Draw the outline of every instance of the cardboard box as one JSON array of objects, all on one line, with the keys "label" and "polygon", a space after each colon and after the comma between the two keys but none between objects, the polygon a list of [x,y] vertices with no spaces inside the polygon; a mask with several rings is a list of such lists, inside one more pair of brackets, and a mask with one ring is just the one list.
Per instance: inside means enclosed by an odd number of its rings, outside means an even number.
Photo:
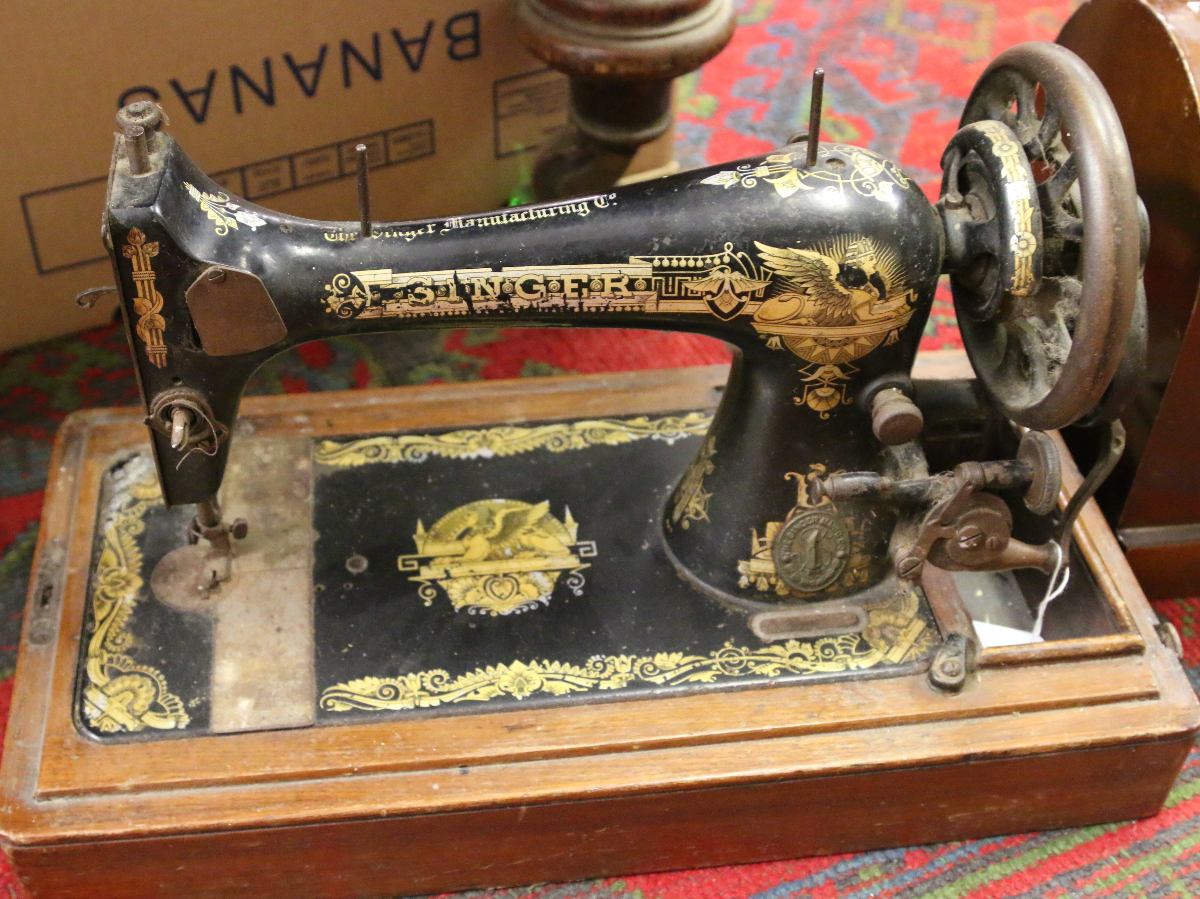
[{"label": "cardboard box", "polygon": [[[525,52],[516,39],[512,0],[365,0],[340,5],[303,0],[268,0],[252,4],[166,1],[150,5],[7,0],[0,72],[0,117],[6,124],[0,199],[5,214],[0,220],[0,350],[87,327],[108,320],[116,303],[107,298],[90,311],[78,310],[72,298],[84,288],[113,283],[99,231],[116,109],[135,98],[156,97],[170,117],[169,132],[229,191],[280,211],[319,219],[357,219],[353,148],[361,140],[370,149],[373,217],[381,221],[470,212],[504,205],[529,176],[535,149],[550,131],[566,122],[567,80]],[[642,150],[633,169],[647,171],[671,163],[670,134]]]}]

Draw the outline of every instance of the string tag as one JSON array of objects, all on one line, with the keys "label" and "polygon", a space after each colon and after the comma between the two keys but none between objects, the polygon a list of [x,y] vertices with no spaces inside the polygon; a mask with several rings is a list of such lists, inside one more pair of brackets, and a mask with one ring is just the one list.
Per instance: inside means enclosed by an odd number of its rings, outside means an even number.
[{"label": "string tag", "polygon": [[1035,637],[1041,638],[1045,613],[1048,605],[1065,591],[1070,579],[1070,564],[1066,561],[1060,542],[1052,543],[1055,553],[1055,565],[1048,584],[1046,592],[1038,607],[1034,626],[1032,632]]}]

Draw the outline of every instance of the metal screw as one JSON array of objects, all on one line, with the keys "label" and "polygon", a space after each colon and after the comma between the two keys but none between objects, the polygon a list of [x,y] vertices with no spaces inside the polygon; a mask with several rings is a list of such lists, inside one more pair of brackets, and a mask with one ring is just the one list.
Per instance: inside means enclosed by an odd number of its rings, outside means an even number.
[{"label": "metal screw", "polygon": [[123,129],[131,125],[139,125],[150,131],[155,131],[165,123],[165,119],[162,109],[156,103],[146,100],[130,103],[117,112],[117,122],[119,127]]},{"label": "metal screw", "polygon": [[962,675],[963,670],[961,660],[954,658],[947,658],[939,665],[939,670],[942,675],[948,678],[956,678]]},{"label": "metal screw", "polygon": [[201,577],[200,581],[198,585],[198,590],[202,592],[209,592],[214,590],[219,587],[223,579],[220,572],[214,567],[210,566]]},{"label": "metal screw", "polygon": [[239,540],[245,539],[248,533],[248,524],[246,520],[239,518],[234,521],[230,527],[230,533],[233,538]]},{"label": "metal screw", "polygon": [[962,548],[967,549],[979,547],[984,541],[984,534],[979,526],[968,524],[958,529],[956,536],[958,544]]},{"label": "metal screw", "polygon": [[958,210],[964,208],[967,204],[963,195],[956,190],[951,189],[947,192],[942,201],[945,208],[953,210]]},{"label": "metal screw", "polygon": [[345,566],[348,571],[353,574],[359,574],[367,570],[369,563],[367,558],[360,554],[354,554],[347,558]]},{"label": "metal screw", "polygon": [[48,619],[40,618],[33,621],[28,630],[28,642],[34,645],[42,645],[50,642],[54,634],[54,628],[53,623]]},{"label": "metal screw", "polygon": [[220,269],[209,272],[208,279],[211,283],[221,283],[225,281],[227,277],[227,273],[223,270]]},{"label": "metal screw", "polygon": [[923,564],[921,560],[912,556],[901,559],[897,566],[898,574],[903,578],[911,578],[915,577],[919,574]]}]

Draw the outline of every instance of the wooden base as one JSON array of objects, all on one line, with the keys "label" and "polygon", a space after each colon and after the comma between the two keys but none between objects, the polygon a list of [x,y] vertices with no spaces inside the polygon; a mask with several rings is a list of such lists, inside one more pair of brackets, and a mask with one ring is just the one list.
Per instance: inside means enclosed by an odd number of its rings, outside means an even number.
[{"label": "wooden base", "polygon": [[[594,704],[121,743],[89,740],[73,724],[74,690],[101,476],[120,452],[145,440],[133,410],[95,410],[68,419],[56,444],[0,782],[0,832],[18,875],[33,899],[203,897],[318,899],[391,896],[790,857],[1078,825],[1150,815],[1161,806],[1200,725],[1200,709],[1177,660],[1154,633],[1155,619],[1096,507],[1089,503],[1076,530],[1113,633],[984,651],[979,671],[960,694],[938,693],[923,673],[877,679],[699,693]],[[673,411],[711,406],[724,370],[698,369],[246,400],[242,414],[258,434],[323,436],[381,430]],[[1068,459],[1067,490],[1080,483]]]}]

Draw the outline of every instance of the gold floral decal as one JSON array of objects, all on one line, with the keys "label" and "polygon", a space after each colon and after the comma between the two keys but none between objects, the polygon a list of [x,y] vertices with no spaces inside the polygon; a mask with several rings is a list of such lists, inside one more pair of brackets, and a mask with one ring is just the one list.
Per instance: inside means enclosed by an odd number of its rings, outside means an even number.
[{"label": "gold floral decal", "polygon": [[419,519],[413,537],[418,553],[398,557],[399,570],[417,573],[409,579],[421,584],[419,594],[428,607],[438,595],[434,582],[446,592],[455,610],[465,609],[470,613],[484,613],[494,616],[524,612],[548,604],[561,573],[569,572],[565,583],[578,597],[584,585],[583,570],[589,567],[580,558],[596,556],[595,542],[578,540],[578,525],[567,507],[562,522],[550,514],[548,501],[532,504],[506,499],[488,499],[462,505],[443,516],[427,531]]},{"label": "gold floral decal", "polygon": [[975,124],[983,132],[991,144],[991,153],[1001,161],[1001,176],[1004,181],[1003,190],[1006,197],[1014,203],[1018,218],[1017,232],[1010,237],[1009,252],[1013,261],[1013,273],[1008,291],[1015,296],[1027,296],[1034,286],[1033,258],[1037,251],[1038,241],[1032,230],[1034,210],[1032,191],[1022,163],[1025,157],[1021,146],[1007,127],[1000,122],[984,121]]},{"label": "gold floral decal", "polygon": [[145,729],[184,729],[190,721],[181,699],[170,692],[162,674],[152,667],[136,663],[123,652],[132,646],[132,637],[125,629],[145,585],[142,575],[143,556],[137,538],[145,529],[143,517],[148,509],[163,502],[154,469],[147,465],[144,473],[131,482],[114,509],[110,511],[95,572],[92,599],[94,631],[88,642],[82,708],[83,716],[90,726],[103,733],[133,732]]},{"label": "gold floral decal", "polygon": [[700,183],[728,188],[736,186],[753,189],[760,180],[772,185],[780,197],[789,197],[797,192],[819,189],[840,194],[850,190],[860,195],[882,200],[892,196],[897,188],[906,189],[912,182],[895,164],[864,149],[843,145],[833,145],[823,152],[823,161],[813,168],[807,168],[805,154],[785,152],[770,155],[760,164],[746,163],[733,170],[724,170],[705,179]]},{"label": "gold floral decal", "polygon": [[711,460],[715,452],[715,439],[710,435],[706,439],[697,457],[691,464],[685,473],[676,491],[671,514],[667,520],[668,527],[678,525],[685,529],[689,528],[692,521],[708,521],[707,507],[712,494],[704,490],[704,478],[715,470],[715,465]]},{"label": "gold floral decal", "polygon": [[455,677],[444,670],[423,671],[392,678],[366,677],[331,687],[322,692],[321,708],[329,711],[418,709],[460,702],[484,702],[501,697],[524,699],[540,693],[556,696],[599,690],[620,690],[636,683],[670,686],[716,682],[720,679],[835,673],[871,668],[885,661],[898,664],[926,654],[934,637],[919,614],[919,598],[910,591],[868,612],[868,625],[862,633],[783,642],[758,648],[740,647],[731,641],[710,654],[660,653],[650,656],[615,655],[593,657],[584,666],[546,660],[493,665]]},{"label": "gold floral decal", "polygon": [[134,300],[134,311],[140,316],[134,330],[144,344],[149,362],[162,369],[166,364],[167,350],[163,337],[165,321],[161,313],[164,299],[156,289],[156,275],[149,260],[159,253],[159,242],[147,242],[145,233],[135,227],[129,231],[126,243],[123,247],[123,255],[132,261],[132,276],[137,294]]},{"label": "gold floral decal", "polygon": [[215,224],[215,233],[219,236],[226,236],[231,229],[239,230],[239,221],[254,230],[267,223],[265,219],[255,213],[243,209],[225,193],[213,194],[202,192],[191,184],[185,182],[184,187],[200,207]]},{"label": "gold floral decal", "polygon": [[315,447],[314,458],[317,463],[329,466],[347,467],[380,462],[421,462],[431,456],[462,459],[510,456],[538,449],[561,452],[600,445],[620,445],[643,439],[656,439],[671,443],[686,436],[705,434],[713,421],[710,413],[692,412],[685,415],[653,419],[643,416],[625,420],[613,419],[587,420],[527,427],[504,426],[480,430],[463,430],[439,434],[408,434],[373,437],[345,442],[324,439]]}]

